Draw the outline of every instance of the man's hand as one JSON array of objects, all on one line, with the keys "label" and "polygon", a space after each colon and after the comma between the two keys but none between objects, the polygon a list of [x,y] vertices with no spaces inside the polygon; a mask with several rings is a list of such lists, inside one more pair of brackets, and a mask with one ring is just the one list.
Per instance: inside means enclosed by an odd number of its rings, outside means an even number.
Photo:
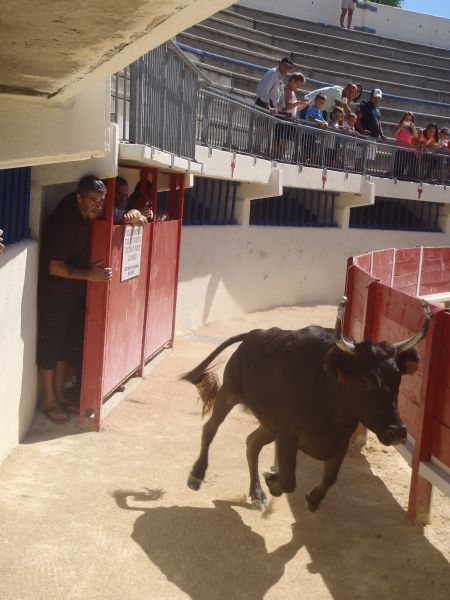
[{"label": "man's hand", "polygon": [[126,225],[134,225],[141,226],[147,223],[147,219],[138,209],[133,209],[124,214],[123,219],[123,223]]},{"label": "man's hand", "polygon": [[3,252],[4,248],[3,239],[2,234],[3,236],[3,231],[4,230],[0,229],[0,255]]},{"label": "man's hand", "polygon": [[324,121],[323,121],[320,126],[320,127],[324,129],[328,128],[328,123]]},{"label": "man's hand", "polygon": [[98,261],[91,266],[89,270],[89,276],[88,280],[92,282],[106,282],[112,280],[112,269],[102,266],[103,265],[102,261]]}]

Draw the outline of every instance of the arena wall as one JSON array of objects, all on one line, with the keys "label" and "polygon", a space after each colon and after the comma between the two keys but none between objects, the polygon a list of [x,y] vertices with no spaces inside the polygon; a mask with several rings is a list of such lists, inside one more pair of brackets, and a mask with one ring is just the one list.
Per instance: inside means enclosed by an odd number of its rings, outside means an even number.
[{"label": "arena wall", "polygon": [[[408,247],[418,245],[448,245],[448,236],[444,233],[426,233],[351,229],[344,227],[326,229],[316,228],[243,226],[190,226],[183,228],[180,263],[176,327],[177,333],[183,333],[209,322],[236,317],[245,313],[283,305],[334,303],[344,291],[347,258],[371,250],[393,247]],[[348,209],[343,209],[342,222],[348,222]]]},{"label": "arena wall", "polygon": [[[443,18],[414,12],[360,0],[353,16],[353,26],[357,29],[363,28],[378,35],[437,47],[450,48],[450,20]],[[283,0],[276,5],[276,9],[279,14],[314,21],[331,25],[339,25],[339,18],[341,10],[341,0],[304,0],[300,2],[296,0]],[[273,0],[241,0],[239,4],[250,7],[273,12],[274,8]],[[426,10],[426,4],[422,9]]]},{"label": "arena wall", "polygon": [[37,313],[36,308],[36,300],[38,265],[38,242],[31,240],[11,244],[0,257],[0,350],[1,364],[0,411],[0,464],[29,429],[35,408],[37,383],[35,358]]}]

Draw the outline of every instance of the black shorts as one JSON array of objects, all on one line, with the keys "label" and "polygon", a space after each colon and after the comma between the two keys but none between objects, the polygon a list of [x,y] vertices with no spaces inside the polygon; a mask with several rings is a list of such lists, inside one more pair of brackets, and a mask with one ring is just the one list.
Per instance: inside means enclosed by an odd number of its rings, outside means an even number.
[{"label": "black shorts", "polygon": [[58,361],[67,361],[73,366],[78,368],[81,366],[84,335],[85,305],[84,297],[67,300],[49,300],[39,299],[39,311],[37,353],[37,366],[44,369],[54,369]]}]

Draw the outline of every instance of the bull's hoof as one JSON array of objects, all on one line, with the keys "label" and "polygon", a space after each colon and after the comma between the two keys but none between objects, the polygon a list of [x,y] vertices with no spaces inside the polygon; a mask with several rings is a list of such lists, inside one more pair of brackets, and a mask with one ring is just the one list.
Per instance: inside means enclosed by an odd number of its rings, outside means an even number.
[{"label": "bull's hoof", "polygon": [[263,474],[268,488],[272,496],[278,497],[282,495],[283,491],[280,486],[279,481],[279,475],[276,473],[266,472]]},{"label": "bull's hoof", "polygon": [[200,489],[202,482],[203,481],[199,479],[191,474],[188,479],[187,484],[189,488],[195,491],[197,491]]},{"label": "bull's hoof", "polygon": [[320,502],[319,504],[315,504],[311,501],[309,496],[307,495],[305,495],[305,504],[307,509],[311,512],[316,512],[320,505]]},{"label": "bull's hoof", "polygon": [[267,506],[267,499],[265,498],[263,499],[252,499],[251,503],[253,509],[261,512],[264,511]]}]

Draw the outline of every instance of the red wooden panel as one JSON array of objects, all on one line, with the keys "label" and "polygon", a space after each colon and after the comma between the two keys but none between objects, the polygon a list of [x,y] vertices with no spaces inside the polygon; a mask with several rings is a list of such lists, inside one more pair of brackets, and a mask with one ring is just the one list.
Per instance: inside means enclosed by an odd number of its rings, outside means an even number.
[{"label": "red wooden panel", "polygon": [[434,456],[448,467],[450,467],[450,428],[441,423],[434,418],[432,422],[431,445],[431,454]]},{"label": "red wooden panel", "polygon": [[375,251],[373,252],[372,267],[372,276],[377,278],[383,283],[390,285],[393,265],[394,255],[394,249],[386,249],[388,250]]},{"label": "red wooden panel", "polygon": [[118,224],[113,230],[111,265],[113,272],[113,278],[110,287],[110,293],[106,329],[105,357],[102,390],[102,396],[106,395],[131,374],[140,367],[146,293],[146,288],[150,235],[150,225],[144,226],[142,245],[140,275],[124,282],[120,282],[122,261],[123,243],[125,227]]},{"label": "red wooden panel", "polygon": [[344,333],[357,341],[362,341],[364,337],[364,328],[366,307],[368,292],[368,287],[375,279],[359,267],[354,266],[349,268],[347,279],[347,285],[346,294],[349,300],[348,306],[346,310],[346,315]]},{"label": "red wooden panel", "polygon": [[146,330],[145,359],[147,359],[170,342],[171,342],[174,316],[174,303],[177,286],[177,270],[179,247],[179,235],[181,224],[179,220],[153,223],[150,227],[154,227],[151,254],[150,281]]},{"label": "red wooden panel", "polygon": [[416,248],[400,249],[396,250],[395,261],[394,275],[392,284],[395,289],[401,290],[405,293],[415,296],[417,291],[417,284],[420,256],[420,248]]},{"label": "red wooden panel", "polygon": [[438,371],[439,375],[437,383],[436,396],[434,406],[433,416],[447,427],[450,427],[450,340],[450,314],[445,312],[442,317],[442,338],[439,359],[439,364]]},{"label": "red wooden panel", "polygon": [[450,291],[450,248],[423,248],[422,272],[420,292],[421,295]]},{"label": "red wooden panel", "polygon": [[353,264],[357,265],[358,266],[362,269],[369,273],[370,272],[371,258],[371,253],[367,253],[362,255],[354,257],[353,258]]}]

